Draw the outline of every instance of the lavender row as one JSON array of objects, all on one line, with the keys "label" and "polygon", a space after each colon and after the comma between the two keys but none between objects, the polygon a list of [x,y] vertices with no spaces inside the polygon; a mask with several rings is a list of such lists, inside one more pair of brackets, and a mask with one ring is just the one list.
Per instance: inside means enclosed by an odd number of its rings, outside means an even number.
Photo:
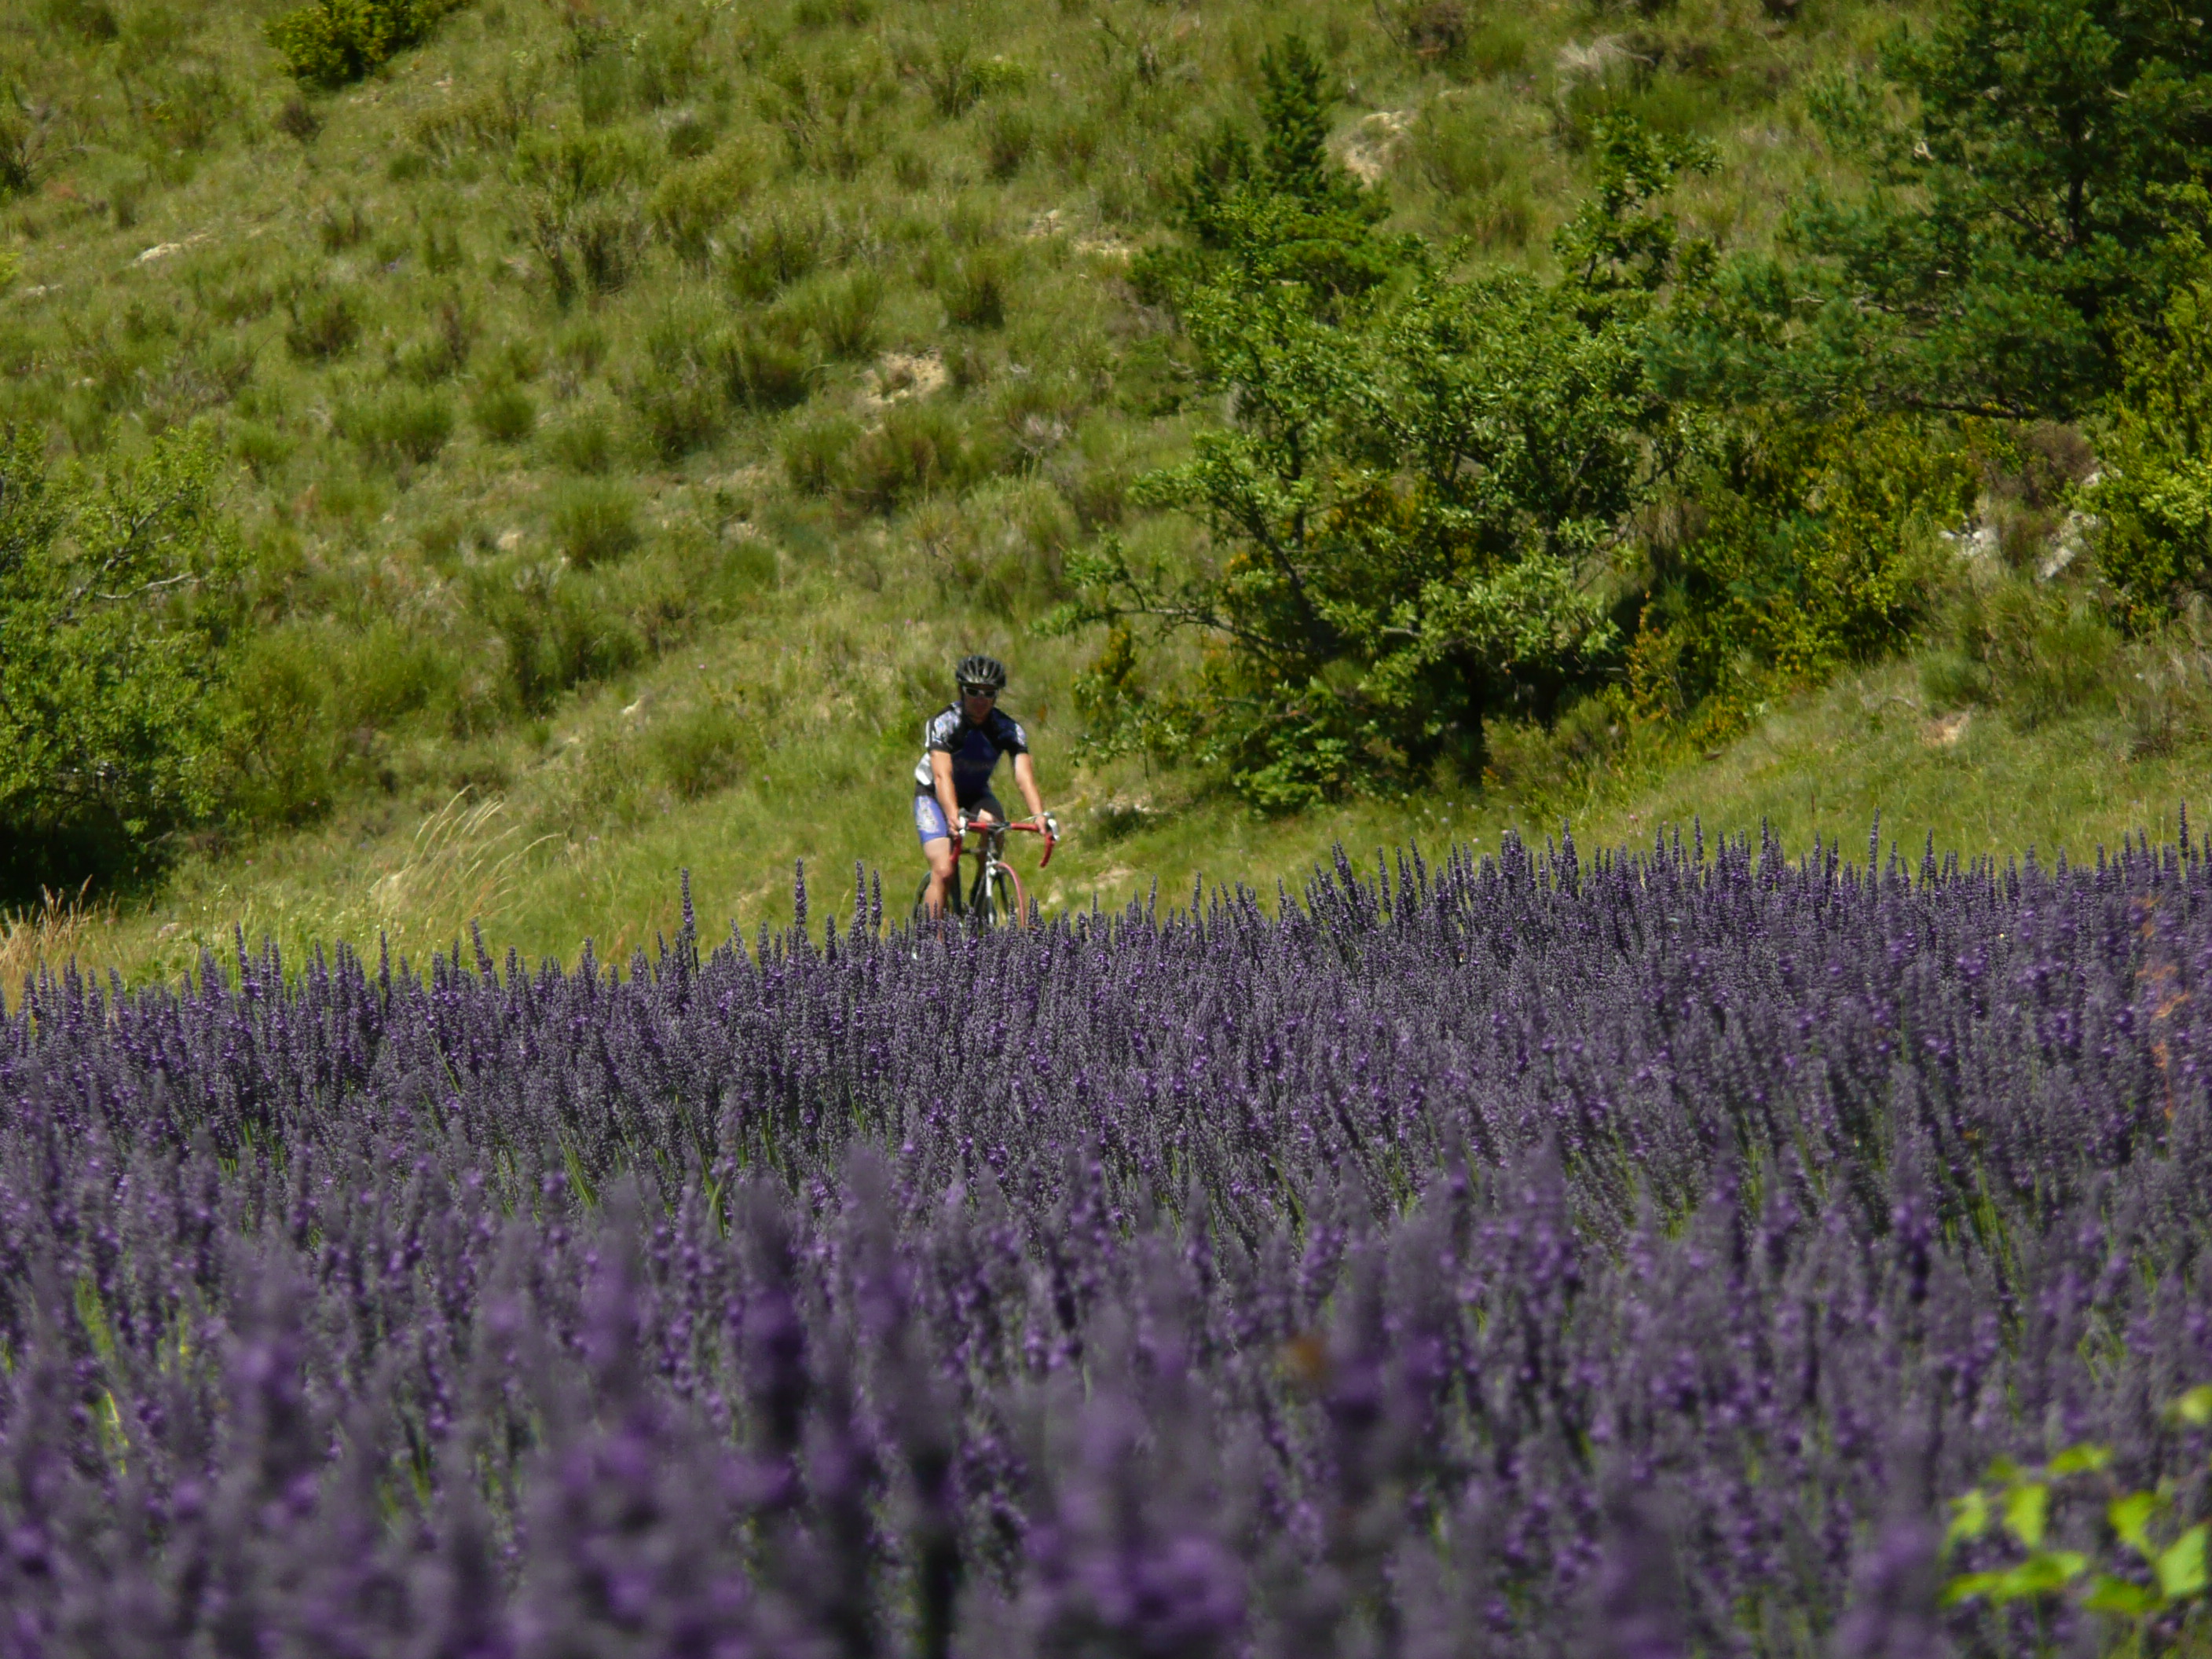
[{"label": "lavender row", "polygon": [[494,963],[479,945],[427,966],[248,955],[177,994],[41,981],[0,1042],[0,1652],[366,1655],[1936,1653],[2002,1637],[1933,1601],[1942,1505],[2002,1454],[2031,1459],[2083,1438],[2115,1448],[2115,1480],[2171,1484],[2181,1516],[2207,1513],[2205,1438],[2160,1408],[2212,1372],[2212,1311],[2200,1259],[2212,1197],[2199,985],[2212,963],[2212,875],[2188,840],[2070,869],[1679,843],[1584,864],[1571,846],[1321,872],[1301,895],[1217,894],[1007,935],[886,932],[867,912],[783,934],[702,951],[692,929],[623,972]]}]

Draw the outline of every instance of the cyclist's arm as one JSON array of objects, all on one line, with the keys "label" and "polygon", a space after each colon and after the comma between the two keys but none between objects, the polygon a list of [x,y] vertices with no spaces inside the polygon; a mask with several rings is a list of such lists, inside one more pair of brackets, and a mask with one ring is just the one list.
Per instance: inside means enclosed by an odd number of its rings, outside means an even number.
[{"label": "cyclist's arm", "polygon": [[948,752],[933,750],[929,754],[934,794],[944,813],[946,824],[952,832],[951,838],[956,858],[961,850],[963,839],[959,833],[959,810],[953,779],[952,757]]},{"label": "cyclist's arm", "polygon": [[1034,764],[1030,755],[1024,750],[1013,757],[1014,775],[1017,786],[1024,798],[1032,818],[1042,819],[1046,813],[1036,779]]}]

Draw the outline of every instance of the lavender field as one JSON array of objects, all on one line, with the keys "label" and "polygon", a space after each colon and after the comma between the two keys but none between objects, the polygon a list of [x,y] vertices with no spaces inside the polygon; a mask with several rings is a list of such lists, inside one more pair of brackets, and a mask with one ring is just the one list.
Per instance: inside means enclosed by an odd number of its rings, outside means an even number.
[{"label": "lavender field", "polygon": [[[2204,1516],[2207,1437],[2165,1407],[2212,1374],[2212,1132],[2202,1065],[2212,957],[2212,850],[2184,842],[2075,866],[1977,866],[1735,843],[1584,862],[1570,848],[1326,872],[1279,905],[1237,894],[1006,935],[915,938],[867,915],[710,949],[687,933],[652,961],[532,969],[468,950],[427,967],[242,956],[183,993],[34,986],[0,1051],[0,1648],[10,1655],[617,1656],[1890,1655],[2085,1649],[2173,1634],[2049,1605],[1938,1607],[1945,1576],[2004,1557],[2001,1538],[1938,1556],[1950,1504],[1992,1464],[2100,1443],[2121,1486],[2167,1490],[2174,1522]],[[2099,1510],[2059,1506],[2050,1525],[2098,1551]]]}]

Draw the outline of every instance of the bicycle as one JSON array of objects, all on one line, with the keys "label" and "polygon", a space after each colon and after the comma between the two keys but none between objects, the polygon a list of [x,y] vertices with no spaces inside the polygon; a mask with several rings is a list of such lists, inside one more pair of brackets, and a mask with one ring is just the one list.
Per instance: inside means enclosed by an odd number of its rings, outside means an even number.
[{"label": "bicycle", "polygon": [[[957,872],[946,892],[946,913],[954,915],[975,915],[985,927],[1006,923],[1025,926],[1035,916],[1017,872],[1003,858],[1007,835],[1018,831],[1046,837],[1039,869],[1047,866],[1058,842],[1046,823],[1033,820],[970,822],[963,812],[957,824],[962,842],[970,834],[980,837],[976,872],[964,901]],[[914,915],[917,922],[927,920],[925,905],[930,879],[925,875],[917,893]]]}]

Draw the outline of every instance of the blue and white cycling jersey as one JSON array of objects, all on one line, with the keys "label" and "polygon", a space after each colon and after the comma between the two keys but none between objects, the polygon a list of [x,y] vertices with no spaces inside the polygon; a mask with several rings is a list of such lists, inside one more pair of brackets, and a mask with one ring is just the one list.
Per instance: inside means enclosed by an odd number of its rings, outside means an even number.
[{"label": "blue and white cycling jersey", "polygon": [[925,725],[925,750],[913,775],[918,790],[929,791],[934,785],[930,755],[941,752],[951,756],[956,800],[963,810],[973,806],[990,793],[990,779],[1001,755],[1029,753],[1025,733],[1018,721],[994,708],[981,725],[969,723],[960,705],[954,703],[930,719]]}]

